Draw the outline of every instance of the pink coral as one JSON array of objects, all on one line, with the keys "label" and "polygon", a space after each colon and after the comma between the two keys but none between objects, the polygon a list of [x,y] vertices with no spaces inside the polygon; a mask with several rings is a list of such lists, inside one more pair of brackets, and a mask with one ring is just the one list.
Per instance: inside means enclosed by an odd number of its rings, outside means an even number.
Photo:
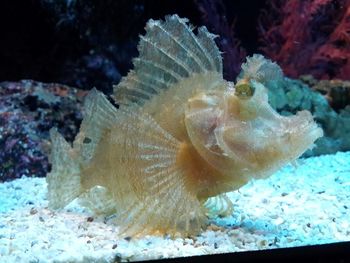
[{"label": "pink coral", "polygon": [[350,73],[350,0],[278,0],[276,1],[271,1],[269,10],[264,12],[260,19],[259,28],[263,45],[262,50],[269,57],[280,64],[286,74],[292,77],[298,77],[306,73],[311,74],[315,77],[325,79],[336,78],[349,79]]}]

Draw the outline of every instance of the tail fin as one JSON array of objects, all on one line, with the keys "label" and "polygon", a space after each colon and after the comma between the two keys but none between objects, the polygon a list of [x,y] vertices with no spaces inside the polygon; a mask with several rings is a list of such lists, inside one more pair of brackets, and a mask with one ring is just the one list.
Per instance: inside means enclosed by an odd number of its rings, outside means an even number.
[{"label": "tail fin", "polygon": [[49,207],[53,209],[63,208],[65,206],[77,197],[81,193],[80,176],[80,170],[76,155],[72,148],[58,132],[56,128],[50,129],[50,134],[52,145],[52,149],[50,159],[52,166],[52,171],[47,175],[46,180],[48,184],[48,193]]},{"label": "tail fin", "polygon": [[77,197],[82,193],[81,180],[81,167],[89,163],[93,156],[102,135],[103,128],[112,126],[117,117],[116,109],[109,103],[106,97],[95,89],[92,89],[85,99],[84,104],[84,118],[80,126],[80,130],[73,143],[73,147],[61,136],[55,128],[50,130],[50,134],[52,145],[50,160],[52,166],[52,170],[47,176],[49,207],[55,209],[61,208],[65,206]]}]

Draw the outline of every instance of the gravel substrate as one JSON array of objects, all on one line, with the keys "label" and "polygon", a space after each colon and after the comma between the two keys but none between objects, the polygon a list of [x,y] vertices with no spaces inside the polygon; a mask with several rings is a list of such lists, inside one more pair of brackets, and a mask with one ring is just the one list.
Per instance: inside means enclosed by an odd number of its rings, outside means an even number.
[{"label": "gravel substrate", "polygon": [[180,238],[173,240],[166,237],[147,236],[141,239],[119,239],[116,226],[104,223],[103,218],[91,218],[89,212],[80,207],[74,202],[63,210],[54,212],[47,209],[46,190],[46,179],[24,177],[11,182],[0,184],[0,262],[99,262],[128,261],[230,252],[320,244],[342,241],[350,241],[350,152],[298,160],[297,167],[289,165],[266,180],[255,181],[228,195],[235,205],[233,215],[225,218],[213,218],[207,230],[194,239]]}]

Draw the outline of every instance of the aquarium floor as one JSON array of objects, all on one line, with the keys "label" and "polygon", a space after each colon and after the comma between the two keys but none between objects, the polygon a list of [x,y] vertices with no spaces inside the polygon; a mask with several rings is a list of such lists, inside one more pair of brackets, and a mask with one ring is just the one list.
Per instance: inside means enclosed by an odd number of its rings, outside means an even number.
[{"label": "aquarium floor", "polygon": [[46,183],[44,178],[23,178],[10,182],[0,184],[0,262],[110,262],[122,260],[139,260],[252,250],[298,246],[350,240],[350,152],[299,160],[297,168],[289,165],[268,179],[251,182],[238,191],[229,194],[234,204],[234,212],[232,216],[224,218],[213,218],[207,230],[195,238],[179,238],[172,240],[168,238],[148,236],[141,239],[126,240],[118,238],[116,226],[104,223],[102,218],[93,218],[75,202],[62,211],[53,212],[47,209],[46,190]]}]

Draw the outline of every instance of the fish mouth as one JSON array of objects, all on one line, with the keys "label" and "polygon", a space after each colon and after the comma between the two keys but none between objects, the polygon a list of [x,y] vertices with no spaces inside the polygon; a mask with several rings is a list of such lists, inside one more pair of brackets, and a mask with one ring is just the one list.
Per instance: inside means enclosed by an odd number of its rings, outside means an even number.
[{"label": "fish mouth", "polygon": [[298,111],[297,114],[292,117],[290,117],[291,119],[289,126],[294,136],[294,141],[300,142],[298,143],[301,147],[305,149],[305,150],[313,147],[314,146],[314,142],[319,138],[323,136],[323,130],[319,126],[314,120],[313,117],[310,112],[306,111]]},{"label": "fish mouth", "polygon": [[310,139],[310,140],[314,141],[321,137],[323,137],[323,132],[322,128],[320,128],[315,122],[311,124],[308,130],[307,135]]},{"label": "fish mouth", "polygon": [[323,136],[323,131],[314,120],[313,117],[309,111],[301,111],[297,113],[297,116],[302,119],[304,119],[304,124],[302,125],[305,133],[307,133],[309,137],[314,138],[315,138],[315,140],[320,137]]}]

